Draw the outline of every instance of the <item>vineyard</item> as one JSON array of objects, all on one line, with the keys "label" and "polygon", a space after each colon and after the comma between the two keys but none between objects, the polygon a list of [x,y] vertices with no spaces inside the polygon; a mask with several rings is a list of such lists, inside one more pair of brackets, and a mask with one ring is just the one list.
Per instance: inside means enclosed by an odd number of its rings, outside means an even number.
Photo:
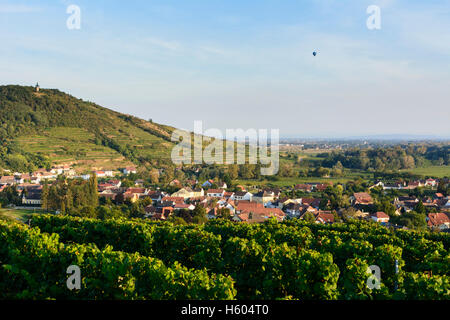
[{"label": "vineyard", "polygon": [[[405,299],[450,299],[450,235],[442,233],[422,233],[390,229],[368,222],[353,222],[344,224],[322,225],[296,220],[281,222],[271,221],[257,225],[240,224],[222,220],[210,221],[204,225],[175,226],[170,224],[135,220],[101,220],[49,215],[33,215],[30,226],[0,221],[0,299],[235,299],[298,299],[302,300]],[[69,290],[66,285],[67,275],[66,270],[69,265],[78,265],[81,271],[82,285],[80,290]],[[369,276],[368,267],[375,265],[381,269],[380,286],[372,289],[367,285]]]}]

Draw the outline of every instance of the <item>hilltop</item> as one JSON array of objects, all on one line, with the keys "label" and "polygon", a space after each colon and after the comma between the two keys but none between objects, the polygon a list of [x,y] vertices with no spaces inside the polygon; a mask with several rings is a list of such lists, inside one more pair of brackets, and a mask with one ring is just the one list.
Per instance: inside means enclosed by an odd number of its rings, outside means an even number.
[{"label": "hilltop", "polygon": [[20,171],[31,171],[38,167],[70,163],[79,171],[92,168],[115,168],[132,164],[137,164],[149,166],[156,166],[167,161],[170,157],[170,151],[173,145],[170,138],[174,128],[140,119],[136,117],[120,113],[87,101],[82,100],[55,89],[41,89],[37,93],[34,87],[28,86],[7,85],[0,87],[0,167]]}]

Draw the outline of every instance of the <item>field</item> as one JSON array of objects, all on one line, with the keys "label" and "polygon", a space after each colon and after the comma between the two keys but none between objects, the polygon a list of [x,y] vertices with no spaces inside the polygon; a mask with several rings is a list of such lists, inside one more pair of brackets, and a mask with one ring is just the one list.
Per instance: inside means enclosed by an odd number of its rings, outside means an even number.
[{"label": "field", "polygon": [[29,218],[30,219],[32,214],[38,212],[37,210],[17,209],[12,209],[0,208],[0,219],[13,220],[18,220],[22,222],[26,222]]},{"label": "field", "polygon": [[450,166],[448,165],[446,166],[438,166],[420,167],[412,169],[406,170],[401,170],[404,172],[409,172],[413,174],[416,174],[426,176],[430,176],[439,178],[446,177],[450,177]]}]

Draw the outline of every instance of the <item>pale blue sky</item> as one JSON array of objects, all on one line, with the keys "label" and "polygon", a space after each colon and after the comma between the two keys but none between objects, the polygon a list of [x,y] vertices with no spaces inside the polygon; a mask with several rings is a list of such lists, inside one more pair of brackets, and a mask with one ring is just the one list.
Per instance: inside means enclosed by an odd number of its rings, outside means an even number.
[{"label": "pale blue sky", "polygon": [[[192,130],[194,120],[203,120],[205,128],[280,128],[280,136],[341,136],[371,134],[426,134],[450,136],[450,0],[434,0],[264,0],[106,1],[66,1],[0,0],[0,84],[34,85],[38,80],[43,88],[56,88],[118,111],[182,128]],[[366,29],[367,7],[373,4],[381,6],[381,30]],[[81,7],[81,30],[68,30],[66,8],[70,3]],[[314,49],[319,52],[316,58],[312,54]]]}]

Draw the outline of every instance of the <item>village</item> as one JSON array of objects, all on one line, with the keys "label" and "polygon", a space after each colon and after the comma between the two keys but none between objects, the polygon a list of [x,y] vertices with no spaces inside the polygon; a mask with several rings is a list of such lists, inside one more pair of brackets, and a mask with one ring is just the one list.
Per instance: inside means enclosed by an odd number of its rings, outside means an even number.
[{"label": "village", "polygon": [[[78,175],[70,165],[53,166],[50,170],[40,169],[32,173],[10,173],[0,178],[0,192],[10,186],[14,186],[21,198],[21,207],[40,208],[42,204],[42,191],[44,182],[51,183],[61,175],[69,179],[80,179],[87,180],[94,175],[98,178],[98,195],[101,202],[115,204],[126,203],[131,204],[147,199],[143,218],[165,221],[182,213],[191,212],[199,206],[205,210],[207,219],[226,218],[236,222],[250,223],[260,223],[272,218],[281,221],[288,219],[305,219],[322,224],[330,224],[343,221],[350,211],[352,218],[374,221],[383,225],[399,228],[407,228],[393,223],[390,215],[385,212],[376,210],[375,201],[371,195],[371,190],[378,189],[386,193],[394,190],[406,192],[406,194],[394,197],[390,204],[395,208],[394,217],[416,210],[419,204],[425,209],[427,227],[432,230],[443,231],[450,231],[450,198],[436,191],[440,180],[431,178],[417,181],[386,183],[379,181],[369,187],[363,192],[354,192],[348,199],[349,206],[330,209],[330,198],[316,196],[324,193],[333,183],[320,183],[310,182],[296,185],[289,191],[278,188],[263,187],[249,192],[245,186],[237,185],[230,189],[225,182],[211,180],[206,181],[188,180],[181,182],[175,178],[168,184],[169,190],[163,187],[144,187],[144,179],[135,179],[132,186],[122,186],[122,178],[131,176],[137,177],[136,167],[127,167],[116,170],[100,170]],[[432,193],[428,196],[421,197],[407,195],[407,192],[419,188],[425,188]],[[296,196],[300,192],[303,196]]]}]

